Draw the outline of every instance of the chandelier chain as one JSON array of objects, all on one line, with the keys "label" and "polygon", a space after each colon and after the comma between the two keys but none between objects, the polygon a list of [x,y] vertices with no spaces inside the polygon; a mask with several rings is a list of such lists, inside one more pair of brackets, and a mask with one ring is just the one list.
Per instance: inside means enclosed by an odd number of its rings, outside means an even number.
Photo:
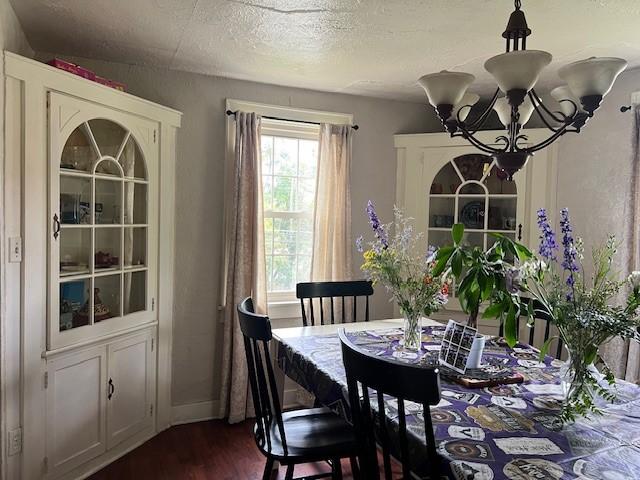
[{"label": "chandelier chain", "polygon": [[521,8],[521,0],[516,0],[514,1],[515,7],[516,10],[520,10]]}]

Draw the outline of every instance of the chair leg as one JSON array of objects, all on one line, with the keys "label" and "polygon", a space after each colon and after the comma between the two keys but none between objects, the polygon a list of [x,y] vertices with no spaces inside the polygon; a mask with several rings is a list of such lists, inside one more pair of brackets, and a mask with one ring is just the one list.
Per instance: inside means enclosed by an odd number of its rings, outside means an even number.
[{"label": "chair leg", "polygon": [[355,480],[359,480],[361,479],[360,475],[360,471],[357,459],[357,457],[353,456],[351,457],[350,458],[350,462],[352,473],[353,479]]},{"label": "chair leg", "polygon": [[263,475],[263,480],[271,480],[272,476],[274,463],[274,459],[270,457],[267,457],[267,459]]},{"label": "chair leg", "polygon": [[287,466],[287,468],[285,478],[285,480],[293,480],[294,466],[295,465],[291,464]]},{"label": "chair leg", "polygon": [[342,470],[340,458],[335,458],[333,459],[332,460],[332,479],[335,480],[342,480],[343,478],[342,474]]}]

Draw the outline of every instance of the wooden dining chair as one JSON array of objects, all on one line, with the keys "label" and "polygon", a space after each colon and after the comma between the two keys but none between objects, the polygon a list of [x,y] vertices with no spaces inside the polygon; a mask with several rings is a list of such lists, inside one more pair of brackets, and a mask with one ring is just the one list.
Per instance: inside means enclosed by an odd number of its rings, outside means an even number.
[{"label": "wooden dining chair", "polygon": [[275,460],[287,467],[285,479],[292,480],[295,465],[321,461],[329,461],[332,469],[331,473],[314,476],[313,478],[331,477],[335,479],[342,479],[340,458],[356,458],[357,447],[353,428],[339,416],[326,408],[316,408],[282,412],[272,365],[269,353],[269,346],[272,336],[269,317],[255,313],[252,298],[247,298],[237,306],[241,331],[243,335],[251,390],[256,416],[254,434],[257,446],[267,459],[262,480],[270,479]]},{"label": "wooden dining chair", "polygon": [[[314,303],[318,304],[320,325],[330,323],[346,323],[348,316],[348,305],[349,301],[345,302],[348,298],[352,304],[353,322],[358,321],[357,309],[358,299],[364,297],[364,321],[369,321],[369,297],[374,294],[371,281],[361,280],[355,281],[343,281],[298,283],[296,287],[296,296],[300,301],[302,312],[303,326],[316,326],[316,315],[314,309]],[[336,301],[340,307],[338,318],[336,318],[335,305]],[[313,301],[319,299],[317,303]]]},{"label": "wooden dining chair", "polygon": [[[381,445],[385,479],[391,480],[391,454],[400,459],[402,466],[403,479],[410,480],[412,466],[417,466],[416,458],[410,459],[405,407],[404,401],[410,401],[420,404],[423,409],[426,449],[426,457],[429,463],[429,469],[433,472],[439,472],[440,460],[437,452],[429,406],[438,404],[440,400],[439,372],[437,368],[431,368],[378,357],[359,350],[347,337],[344,329],[340,330],[339,335],[342,347],[343,364],[345,368],[352,419],[358,443],[361,447],[359,463],[364,479],[379,479],[379,469],[376,445],[376,422],[378,437]],[[394,429],[385,413],[385,395],[397,398],[399,427]],[[397,442],[391,442],[390,432],[397,432],[398,437]],[[373,390],[376,398],[370,399],[369,389]],[[372,408],[372,400],[376,401],[376,406]]]},{"label": "wooden dining chair", "polygon": [[[553,320],[542,308],[542,306],[539,301],[530,298],[522,297],[519,299],[523,305],[527,306],[531,301],[533,304],[534,318],[534,322],[529,325],[529,333],[528,344],[533,345],[535,339],[536,325],[536,320],[540,320],[544,322],[544,331],[543,342],[546,342],[550,338],[551,334],[550,328]],[[561,358],[563,344],[561,338],[557,337],[557,345],[554,353],[557,360]],[[504,336],[504,321],[501,320],[499,327],[499,336]],[[520,327],[520,316],[516,320],[516,328],[519,333]]]}]

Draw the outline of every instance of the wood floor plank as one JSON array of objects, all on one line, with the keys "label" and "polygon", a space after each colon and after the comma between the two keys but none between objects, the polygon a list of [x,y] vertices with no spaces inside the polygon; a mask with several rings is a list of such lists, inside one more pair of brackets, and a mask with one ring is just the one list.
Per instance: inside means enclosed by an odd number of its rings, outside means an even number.
[{"label": "wood floor plank", "polygon": [[[90,477],[90,480],[252,480],[261,478],[265,463],[265,458],[256,447],[252,430],[254,422],[248,421],[233,425],[220,420],[208,421],[176,426],[164,431],[136,449]],[[330,467],[324,463],[296,466],[295,477],[330,471]],[[343,460],[342,465],[344,480],[352,480],[351,468],[348,460]],[[286,469],[281,467],[278,473],[274,472],[273,480],[284,479]]]}]

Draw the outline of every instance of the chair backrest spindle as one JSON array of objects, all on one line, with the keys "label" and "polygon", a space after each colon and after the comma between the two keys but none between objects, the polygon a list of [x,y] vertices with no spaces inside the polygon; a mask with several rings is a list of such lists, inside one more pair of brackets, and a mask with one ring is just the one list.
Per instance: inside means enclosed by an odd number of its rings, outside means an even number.
[{"label": "chair backrest spindle", "polygon": [[326,313],[327,318],[326,322],[329,323],[329,312],[331,324],[335,324],[337,319],[335,311],[334,298],[340,298],[342,302],[337,305],[342,308],[338,317],[344,324],[348,319],[348,314],[345,298],[349,298],[353,303],[352,307],[353,321],[358,321],[358,298],[365,297],[366,305],[363,321],[369,321],[370,310],[369,305],[369,298],[373,293],[371,282],[363,280],[356,281],[316,282],[298,283],[296,289],[296,296],[301,302],[303,326],[316,325],[316,319],[314,313],[314,300],[318,299],[320,303],[320,324],[324,326],[325,322],[324,302],[328,302],[327,308],[331,311]]}]

